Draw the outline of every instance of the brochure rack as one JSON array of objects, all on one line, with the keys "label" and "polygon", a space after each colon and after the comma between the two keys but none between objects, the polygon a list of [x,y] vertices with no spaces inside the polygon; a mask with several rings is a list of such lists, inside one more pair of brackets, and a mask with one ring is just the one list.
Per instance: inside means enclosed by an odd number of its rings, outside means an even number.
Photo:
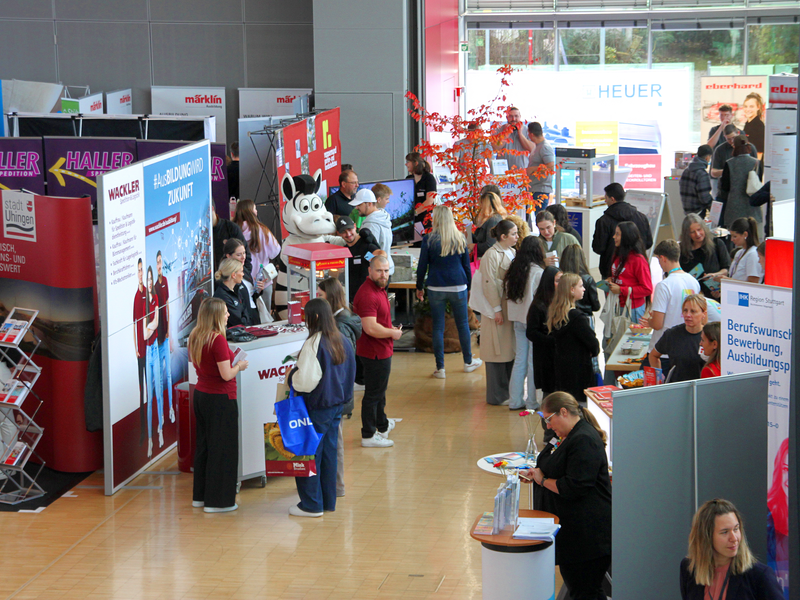
[{"label": "brochure rack", "polygon": [[[36,481],[44,466],[44,462],[35,451],[44,430],[33,421],[43,402],[32,389],[41,374],[41,369],[32,359],[42,342],[31,327],[38,314],[36,310],[14,307],[0,328],[0,358],[9,368],[11,375],[7,381],[0,381],[0,429],[4,434],[0,438],[0,503],[15,504],[43,496],[45,492]],[[23,470],[34,455],[39,466],[32,475]],[[33,348],[26,352],[19,346],[26,335],[33,338]]]}]

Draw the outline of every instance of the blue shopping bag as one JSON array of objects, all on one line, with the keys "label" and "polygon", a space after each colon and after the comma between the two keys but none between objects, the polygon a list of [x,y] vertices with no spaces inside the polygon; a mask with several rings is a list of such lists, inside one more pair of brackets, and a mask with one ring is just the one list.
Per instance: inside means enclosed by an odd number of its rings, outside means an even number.
[{"label": "blue shopping bag", "polygon": [[287,450],[299,456],[311,456],[315,455],[322,436],[315,429],[308,413],[303,397],[295,395],[294,389],[290,388],[289,398],[275,403],[275,410],[284,445]]}]

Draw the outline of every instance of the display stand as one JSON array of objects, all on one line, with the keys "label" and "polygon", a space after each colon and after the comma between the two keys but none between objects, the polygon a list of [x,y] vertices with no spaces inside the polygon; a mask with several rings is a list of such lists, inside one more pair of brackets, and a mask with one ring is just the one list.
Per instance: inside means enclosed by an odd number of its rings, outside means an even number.
[{"label": "display stand", "polygon": [[[557,157],[558,167],[563,170],[575,170],[579,172],[578,177],[578,189],[579,195],[584,201],[583,206],[590,208],[593,206],[593,166],[603,162],[609,163],[610,173],[610,181],[615,181],[615,171],[617,159],[615,155],[600,155],[590,158]],[[562,203],[561,184],[561,180],[560,176],[555,176],[555,198],[557,203]]]},{"label": "display stand", "polygon": [[659,239],[667,239],[664,237],[659,238],[662,228],[670,225],[670,222],[665,222],[664,208],[666,203],[666,194],[660,192],[656,192],[639,190],[626,190],[625,201],[633,206],[647,218],[649,223],[653,241],[653,243],[647,251],[647,257],[648,261],[652,258],[654,249]]},{"label": "display stand", "polygon": [[[349,248],[327,243],[311,243],[285,246],[284,252],[288,259],[289,265],[287,275],[287,296],[290,301],[297,300],[300,294],[309,293],[308,299],[317,298],[317,280],[326,277],[329,270],[344,270],[345,278],[344,277],[345,298],[349,298],[349,281],[347,265],[347,259],[352,257]],[[309,287],[303,287],[302,279],[309,279]]]},{"label": "display stand", "polygon": [[[14,307],[0,329],[0,358],[11,367],[11,378],[0,387],[0,429],[4,434],[0,442],[0,503],[13,505],[45,495],[45,491],[35,482],[44,467],[44,461],[34,452],[43,434],[43,430],[33,420],[43,403],[32,389],[41,374],[41,368],[31,359],[42,343],[31,327],[39,312],[35,310]],[[28,354],[20,348],[20,343],[29,332],[36,343]],[[23,470],[32,456],[36,456],[39,467],[33,476]],[[30,415],[21,408],[28,399],[28,411],[33,410]],[[29,399],[31,393],[35,399]]]}]

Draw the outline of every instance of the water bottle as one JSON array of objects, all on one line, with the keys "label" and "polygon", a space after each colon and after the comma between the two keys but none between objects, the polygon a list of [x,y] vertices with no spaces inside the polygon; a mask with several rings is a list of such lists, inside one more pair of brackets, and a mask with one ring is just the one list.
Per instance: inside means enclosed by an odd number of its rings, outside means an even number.
[{"label": "water bottle", "polygon": [[237,202],[236,198],[233,196],[230,197],[229,206],[230,220],[234,220],[236,210]]},{"label": "water bottle", "polygon": [[259,283],[263,281],[268,281],[269,277],[263,264],[260,264],[257,279],[257,283]]}]

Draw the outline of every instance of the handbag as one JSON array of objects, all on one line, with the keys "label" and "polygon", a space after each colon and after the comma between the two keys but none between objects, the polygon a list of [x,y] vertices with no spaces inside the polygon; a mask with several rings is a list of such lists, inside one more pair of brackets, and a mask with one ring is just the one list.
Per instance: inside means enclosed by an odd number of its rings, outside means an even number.
[{"label": "handbag", "polygon": [[296,395],[294,389],[290,387],[289,398],[275,403],[275,412],[282,436],[284,448],[297,455],[315,455],[322,436],[316,431],[310,418],[303,397]]},{"label": "handbag", "polygon": [[761,181],[758,176],[757,170],[753,168],[748,174],[746,190],[747,195],[750,196],[757,193],[763,186]]},{"label": "handbag", "polygon": [[252,341],[258,338],[250,333],[241,325],[236,325],[226,330],[226,340],[235,343],[243,343]]},{"label": "handbag", "polygon": [[609,330],[604,330],[604,335],[605,343],[604,352],[606,360],[610,357],[628,329],[632,321],[632,289],[628,287],[628,293],[626,302],[624,306],[620,308],[618,300],[615,306],[614,314],[611,318]]},{"label": "handbag", "polygon": [[477,254],[477,244],[475,244],[470,255],[470,262],[471,274],[474,276],[477,271],[479,270],[480,266],[480,259]]},{"label": "handbag", "polygon": [[494,317],[494,308],[486,298],[483,291],[482,284],[482,273],[478,270],[473,273],[468,306],[476,312],[486,316]]}]

